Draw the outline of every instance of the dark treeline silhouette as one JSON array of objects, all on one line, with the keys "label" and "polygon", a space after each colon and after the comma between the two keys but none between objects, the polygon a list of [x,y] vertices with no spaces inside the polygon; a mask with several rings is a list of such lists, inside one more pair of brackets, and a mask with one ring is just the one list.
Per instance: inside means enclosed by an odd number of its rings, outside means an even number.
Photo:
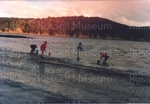
[{"label": "dark treeline silhouette", "polygon": [[9,32],[26,33],[30,33],[44,35],[64,36],[75,37],[87,37],[92,38],[111,39],[129,40],[140,41],[150,41],[150,27],[143,27],[129,26],[125,25],[106,19],[98,17],[89,17],[77,16],[79,17],[74,16],[72,17],[51,17],[39,19],[38,17],[37,19],[31,18],[0,18],[0,31],[5,32]]}]

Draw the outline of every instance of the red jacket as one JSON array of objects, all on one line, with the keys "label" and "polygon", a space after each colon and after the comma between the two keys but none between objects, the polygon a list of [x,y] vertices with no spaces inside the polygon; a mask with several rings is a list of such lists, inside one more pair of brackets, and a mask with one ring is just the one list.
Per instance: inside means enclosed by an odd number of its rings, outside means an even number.
[{"label": "red jacket", "polygon": [[45,51],[46,49],[46,44],[45,43],[41,45],[41,50]]},{"label": "red jacket", "polygon": [[101,58],[104,57],[108,56],[107,52],[103,53],[102,52]]}]

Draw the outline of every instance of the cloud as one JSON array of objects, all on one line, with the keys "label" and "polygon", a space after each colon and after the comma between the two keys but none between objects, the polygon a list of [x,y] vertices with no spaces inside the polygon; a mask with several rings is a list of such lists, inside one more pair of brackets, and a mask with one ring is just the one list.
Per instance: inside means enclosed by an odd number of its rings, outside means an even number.
[{"label": "cloud", "polygon": [[125,1],[121,0],[111,0],[91,1],[79,1],[71,0],[73,1],[62,0],[63,1],[59,0],[55,1],[0,1],[0,8],[1,6],[0,15],[2,17],[11,17],[30,18],[45,18],[49,16],[53,17],[68,16],[82,16],[80,15],[87,16],[96,16],[110,19],[111,20],[121,23],[129,25],[136,25],[141,26],[145,25],[150,26],[150,8],[148,0],[138,0],[138,2],[134,0],[129,0]]}]

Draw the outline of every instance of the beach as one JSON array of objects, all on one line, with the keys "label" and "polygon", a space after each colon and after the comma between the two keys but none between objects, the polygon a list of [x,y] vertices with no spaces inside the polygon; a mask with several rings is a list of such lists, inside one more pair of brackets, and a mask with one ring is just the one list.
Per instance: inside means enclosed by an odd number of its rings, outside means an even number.
[{"label": "beach", "polygon": [[[26,35],[24,36],[29,37],[33,38],[16,38],[0,37],[0,55],[1,59],[0,66],[0,104],[36,104],[43,103],[41,104],[60,103],[92,103],[149,103],[150,92],[150,88],[149,59],[149,43],[139,42],[132,42],[107,40],[89,39],[79,39],[71,38],[67,39],[63,37],[34,36]],[[35,43],[39,46],[44,40],[48,41],[47,53],[45,53],[45,58],[41,60],[40,55],[33,55],[29,54],[30,50],[30,44]],[[108,60],[109,66],[96,65],[96,61],[100,58],[97,53],[101,50],[104,50],[110,52],[110,59]],[[75,48],[79,41],[82,41],[85,50],[81,53],[81,59],[78,63],[76,60],[76,53]],[[48,55],[49,50],[53,54],[49,57]],[[140,50],[141,53],[136,52]]]}]

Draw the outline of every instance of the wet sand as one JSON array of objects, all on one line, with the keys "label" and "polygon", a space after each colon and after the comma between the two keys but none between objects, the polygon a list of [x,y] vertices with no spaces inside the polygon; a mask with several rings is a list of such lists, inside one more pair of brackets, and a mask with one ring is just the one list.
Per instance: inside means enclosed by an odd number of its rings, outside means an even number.
[{"label": "wet sand", "polygon": [[[108,67],[104,67],[100,66],[95,67],[82,65],[82,63],[74,62],[73,60],[67,59],[51,57],[46,57],[43,59],[40,58],[40,56],[32,55],[26,53],[6,51],[4,55],[3,50],[1,50],[0,55],[2,60],[0,64],[1,67],[0,72],[1,81],[0,84],[0,96],[1,94],[0,102],[6,104],[29,104],[42,102],[47,103],[59,103],[74,102],[97,103],[146,103],[150,102],[150,95],[149,91],[150,83],[149,81],[150,77],[148,76],[142,76],[135,72],[131,71],[122,71]],[[42,59],[44,61],[38,61]]]},{"label": "wet sand", "polygon": [[0,104],[46,104],[50,102],[53,103],[58,103],[60,102],[65,103],[66,101],[71,102],[72,100],[63,96],[50,93],[51,92],[46,92],[41,89],[36,89],[31,86],[26,85],[24,84],[11,81],[8,81],[8,79],[6,83],[6,80],[7,79],[2,79],[5,80],[5,82],[0,82],[0,96],[1,94],[0,100]]}]

